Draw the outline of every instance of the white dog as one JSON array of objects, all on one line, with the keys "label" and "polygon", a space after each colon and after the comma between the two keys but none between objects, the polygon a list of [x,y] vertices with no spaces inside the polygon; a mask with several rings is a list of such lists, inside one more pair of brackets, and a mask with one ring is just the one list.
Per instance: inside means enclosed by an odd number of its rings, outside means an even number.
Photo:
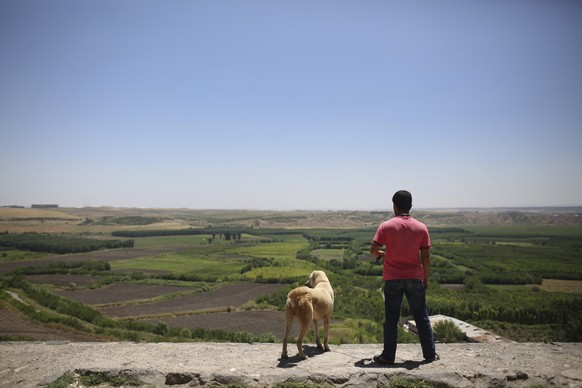
[{"label": "white dog", "polygon": [[[296,317],[301,324],[301,331],[297,340],[297,347],[299,355],[302,359],[308,358],[303,351],[302,342],[304,337],[309,329],[311,321],[313,323],[317,347],[326,351],[330,350],[328,343],[328,338],[329,322],[332,314],[334,303],[334,293],[331,285],[324,271],[313,271],[305,285],[294,289],[288,293],[286,304],[286,322],[285,333],[281,358],[287,358],[287,343],[293,321]],[[324,346],[321,345],[318,328],[318,320],[323,320],[324,328]]]}]

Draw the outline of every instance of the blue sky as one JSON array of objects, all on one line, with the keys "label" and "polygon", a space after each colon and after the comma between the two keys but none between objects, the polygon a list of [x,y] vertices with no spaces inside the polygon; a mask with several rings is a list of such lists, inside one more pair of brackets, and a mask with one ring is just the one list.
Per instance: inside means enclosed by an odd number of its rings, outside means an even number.
[{"label": "blue sky", "polygon": [[174,207],[244,209],[386,209],[395,190],[411,190],[416,208],[455,207],[582,206],[582,1],[320,1],[122,0],[78,1],[4,0],[0,2],[0,205],[55,203],[64,206]]}]

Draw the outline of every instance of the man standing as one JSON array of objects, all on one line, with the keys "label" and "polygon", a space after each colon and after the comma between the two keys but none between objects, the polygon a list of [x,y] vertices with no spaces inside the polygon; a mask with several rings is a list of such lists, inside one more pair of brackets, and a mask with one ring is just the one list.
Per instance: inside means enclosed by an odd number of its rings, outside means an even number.
[{"label": "man standing", "polygon": [[[383,270],[385,310],[384,335],[384,346],[382,354],[374,357],[374,361],[381,364],[388,365],[394,364],[397,345],[397,328],[403,296],[405,294],[417,327],[424,358],[429,363],[439,358],[436,353],[433,334],[426,307],[425,290],[428,286],[428,278],[430,267],[430,238],[426,225],[414,219],[409,213],[412,206],[412,197],[409,191],[401,190],[394,194],[392,199],[395,216],[389,220],[382,223],[379,227],[372,242],[370,253],[378,260],[384,257]],[[385,246],[385,250],[380,249]]]}]

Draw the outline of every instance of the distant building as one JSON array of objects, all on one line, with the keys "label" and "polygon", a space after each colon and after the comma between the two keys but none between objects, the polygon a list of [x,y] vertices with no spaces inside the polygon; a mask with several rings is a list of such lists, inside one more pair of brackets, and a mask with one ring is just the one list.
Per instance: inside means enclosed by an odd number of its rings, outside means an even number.
[{"label": "distant building", "polygon": [[57,208],[59,207],[58,204],[33,204],[32,203],[31,208]]}]

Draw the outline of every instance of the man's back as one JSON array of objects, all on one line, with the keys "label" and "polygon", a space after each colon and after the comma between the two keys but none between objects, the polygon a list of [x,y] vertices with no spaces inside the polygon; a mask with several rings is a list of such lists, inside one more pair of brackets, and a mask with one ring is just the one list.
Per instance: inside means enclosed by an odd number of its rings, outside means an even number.
[{"label": "man's back", "polygon": [[401,215],[393,218],[381,224],[374,238],[375,243],[386,246],[386,254],[384,260],[383,280],[409,279],[423,279],[423,273],[419,253],[420,249],[429,248],[431,243],[427,228],[424,224],[407,215]]},{"label": "man's back", "polygon": [[384,332],[384,346],[382,354],[374,357],[375,362],[385,365],[394,365],[397,345],[397,329],[403,296],[406,295],[409,307],[417,326],[424,358],[428,361],[433,361],[438,358],[435,350],[434,339],[426,306],[426,296],[425,291],[428,286],[428,277],[430,270],[430,239],[427,227],[410,216],[410,210],[412,206],[412,195],[407,190],[399,190],[392,198],[395,217],[381,224],[378,229],[370,247],[370,254],[378,260],[384,257],[384,265],[383,269],[385,313]]}]

